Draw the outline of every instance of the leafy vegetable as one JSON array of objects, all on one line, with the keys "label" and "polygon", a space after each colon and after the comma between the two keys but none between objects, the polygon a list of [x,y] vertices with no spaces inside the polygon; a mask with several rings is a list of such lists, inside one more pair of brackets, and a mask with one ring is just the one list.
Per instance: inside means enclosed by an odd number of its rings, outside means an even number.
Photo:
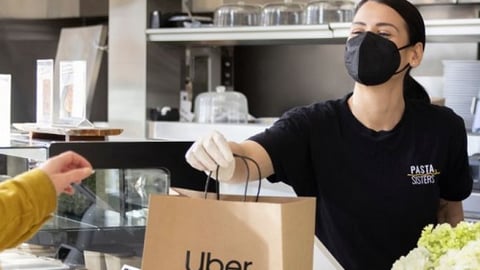
[{"label": "leafy vegetable", "polygon": [[392,266],[392,270],[400,270],[404,269],[413,270],[433,270],[460,269],[465,270],[472,269],[480,269],[480,223],[466,222],[464,221],[453,227],[446,223],[435,226],[429,225],[424,228],[416,246],[418,247],[411,251],[405,256],[400,257]]}]

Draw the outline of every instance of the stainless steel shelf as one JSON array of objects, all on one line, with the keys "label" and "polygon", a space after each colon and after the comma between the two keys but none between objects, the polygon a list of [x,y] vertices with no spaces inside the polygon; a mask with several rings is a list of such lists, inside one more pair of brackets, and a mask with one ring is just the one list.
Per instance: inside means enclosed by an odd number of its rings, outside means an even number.
[{"label": "stainless steel shelf", "polygon": [[[272,44],[294,44],[317,43],[321,44],[330,43],[343,43],[349,33],[350,23],[332,23],[323,25],[299,25],[277,26],[223,27],[179,28],[170,28],[146,29],[147,40],[153,42],[176,43],[188,44],[189,43],[202,45],[225,45]],[[426,27],[427,42],[480,42],[480,19],[449,19],[447,20],[429,20],[425,21]]]},{"label": "stainless steel shelf", "polygon": [[148,29],[146,31],[148,41],[159,42],[176,42],[206,44],[230,44],[234,45],[243,44],[267,44],[290,43],[314,43],[331,42],[333,38],[332,32],[327,24],[323,25],[298,25],[276,26],[257,26],[235,27],[213,27],[191,28],[170,28]]}]

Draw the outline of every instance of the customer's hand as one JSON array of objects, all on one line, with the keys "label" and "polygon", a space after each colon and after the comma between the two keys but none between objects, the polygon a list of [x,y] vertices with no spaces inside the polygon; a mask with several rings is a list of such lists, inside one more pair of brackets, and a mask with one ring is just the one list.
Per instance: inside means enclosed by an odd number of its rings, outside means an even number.
[{"label": "customer's hand", "polygon": [[[223,135],[216,131],[215,131],[201,138],[192,144],[185,156],[188,163],[196,169],[208,172],[206,173],[213,172],[212,176],[222,181],[227,181],[231,179],[234,173],[235,167],[235,160],[229,145],[227,141]],[[218,177],[216,174],[217,166],[221,166],[219,168]]]},{"label": "customer's hand", "polygon": [[82,156],[72,151],[68,151],[50,158],[38,168],[42,170],[49,176],[56,190],[57,194],[65,193],[70,195],[74,193],[74,190],[71,184],[74,183],[80,183],[84,179],[91,175],[93,171],[91,164]]}]

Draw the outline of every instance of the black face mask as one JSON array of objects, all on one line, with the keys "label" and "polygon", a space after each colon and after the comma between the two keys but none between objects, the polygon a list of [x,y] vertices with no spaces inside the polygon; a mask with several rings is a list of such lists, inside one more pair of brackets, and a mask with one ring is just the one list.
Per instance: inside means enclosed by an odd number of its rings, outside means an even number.
[{"label": "black face mask", "polygon": [[364,32],[352,38],[347,41],[345,52],[345,65],[350,76],[356,81],[365,85],[378,85],[386,82],[394,75],[403,71],[409,67],[409,63],[405,67],[398,71],[397,70],[400,64],[401,59],[399,51],[410,46],[410,44],[400,48],[396,47],[395,43],[379,35],[369,32]]}]

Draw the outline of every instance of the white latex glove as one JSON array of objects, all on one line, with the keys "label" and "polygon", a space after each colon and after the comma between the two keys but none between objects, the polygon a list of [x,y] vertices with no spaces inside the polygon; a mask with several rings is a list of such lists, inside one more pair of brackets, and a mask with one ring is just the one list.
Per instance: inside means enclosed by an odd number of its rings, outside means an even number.
[{"label": "white latex glove", "polygon": [[[193,143],[185,155],[186,161],[194,168],[208,173],[212,172],[212,177],[216,178],[221,181],[227,181],[232,178],[235,168],[235,161],[232,152],[228,143],[224,136],[220,132],[214,131]],[[217,164],[219,167],[218,177],[216,176]]]}]

